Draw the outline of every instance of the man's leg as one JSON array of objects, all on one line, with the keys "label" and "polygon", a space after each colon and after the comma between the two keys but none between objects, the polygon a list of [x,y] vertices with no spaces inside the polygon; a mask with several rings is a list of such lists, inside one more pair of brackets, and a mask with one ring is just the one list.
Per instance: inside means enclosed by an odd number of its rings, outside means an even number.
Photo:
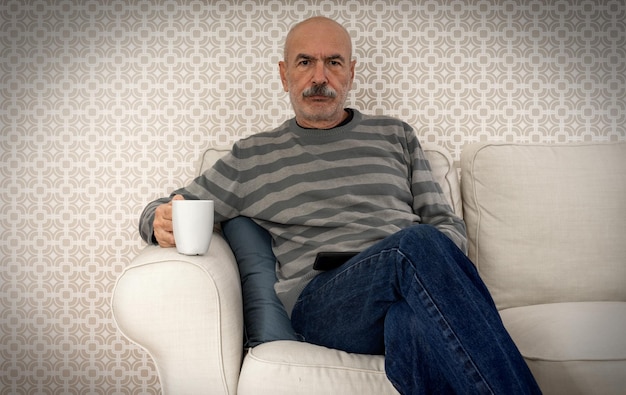
[{"label": "man's leg", "polygon": [[419,225],[398,232],[358,255],[339,268],[319,275],[305,288],[292,313],[293,327],[309,342],[356,353],[386,354],[386,374],[402,394],[457,392],[461,393],[539,393],[536,383],[521,356],[503,326],[493,301],[471,262],[447,237],[431,226]]},{"label": "man's leg", "polygon": [[454,392],[442,372],[440,362],[432,363],[442,356],[436,344],[431,344],[427,331],[423,331],[421,320],[417,319],[410,306],[403,300],[392,305],[388,311],[385,321],[385,345],[386,349],[385,368],[389,379],[402,394],[453,394]]}]

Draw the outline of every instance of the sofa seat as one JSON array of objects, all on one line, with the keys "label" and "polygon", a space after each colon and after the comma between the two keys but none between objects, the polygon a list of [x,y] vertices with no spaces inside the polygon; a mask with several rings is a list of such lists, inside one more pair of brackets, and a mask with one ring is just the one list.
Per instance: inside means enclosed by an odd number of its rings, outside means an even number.
[{"label": "sofa seat", "polygon": [[597,393],[608,394],[618,394],[624,392],[624,376],[626,372],[626,302],[571,302],[534,305],[505,309],[500,312],[504,323],[537,380],[542,383],[542,390],[546,393],[591,394]]},{"label": "sofa seat", "polygon": [[289,341],[276,341],[259,345],[249,350],[242,367],[238,391],[239,395],[254,395],[335,394],[398,394],[387,379],[384,370],[384,357],[354,354],[301,342]]}]

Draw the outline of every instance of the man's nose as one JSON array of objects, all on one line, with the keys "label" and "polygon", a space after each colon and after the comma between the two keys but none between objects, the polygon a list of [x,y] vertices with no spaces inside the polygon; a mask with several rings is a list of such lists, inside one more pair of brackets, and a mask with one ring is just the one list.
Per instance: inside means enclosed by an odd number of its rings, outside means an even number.
[{"label": "man's nose", "polygon": [[316,66],[314,70],[313,81],[311,81],[315,84],[324,84],[328,82],[327,75],[326,64],[325,66],[324,62],[319,62]]}]

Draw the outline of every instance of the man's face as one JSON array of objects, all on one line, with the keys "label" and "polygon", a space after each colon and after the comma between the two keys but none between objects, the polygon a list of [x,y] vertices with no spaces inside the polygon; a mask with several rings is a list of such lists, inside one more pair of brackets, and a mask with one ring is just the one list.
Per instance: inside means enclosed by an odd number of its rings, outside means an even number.
[{"label": "man's face", "polygon": [[295,112],[298,123],[304,127],[325,129],[333,127],[342,122],[345,116],[344,107],[348,93],[352,86],[355,62],[351,60],[351,47],[350,38],[342,28],[331,21],[323,20],[311,20],[297,27],[290,33],[285,48],[285,60],[279,63],[281,78],[285,91],[289,93],[291,102]]}]

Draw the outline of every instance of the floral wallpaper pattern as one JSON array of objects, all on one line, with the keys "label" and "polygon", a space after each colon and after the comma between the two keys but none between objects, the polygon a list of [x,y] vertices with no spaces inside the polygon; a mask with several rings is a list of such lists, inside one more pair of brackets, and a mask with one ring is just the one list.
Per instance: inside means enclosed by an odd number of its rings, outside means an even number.
[{"label": "floral wallpaper pattern", "polygon": [[587,141],[626,141],[626,3],[621,1],[561,0],[550,1],[474,0],[371,1],[367,0],[167,1],[118,0],[104,1],[6,1],[0,2],[0,394],[160,394],[157,370],[147,354],[116,332],[109,304],[116,277],[143,246],[136,230],[139,215],[145,204],[192,179],[199,154],[211,144],[228,145],[240,138],[278,125],[292,113],[287,96],[282,90],[277,69],[285,33],[297,21],[321,13],[344,24],[354,38],[357,76],[349,104],[366,112],[398,116],[413,125],[421,139],[445,146],[457,161],[464,144],[478,141],[568,143]]}]

